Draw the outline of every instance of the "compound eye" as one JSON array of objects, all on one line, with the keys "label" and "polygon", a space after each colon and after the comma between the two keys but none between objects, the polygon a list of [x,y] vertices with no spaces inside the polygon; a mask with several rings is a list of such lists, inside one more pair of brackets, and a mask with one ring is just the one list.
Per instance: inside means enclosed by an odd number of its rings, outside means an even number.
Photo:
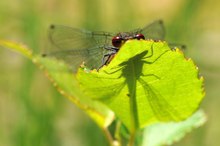
[{"label": "compound eye", "polygon": [[123,39],[121,37],[117,36],[116,36],[112,38],[112,45],[115,47],[120,47],[122,44]]},{"label": "compound eye", "polygon": [[145,39],[144,35],[142,34],[137,34],[136,33],[135,38],[139,40],[141,39]]}]

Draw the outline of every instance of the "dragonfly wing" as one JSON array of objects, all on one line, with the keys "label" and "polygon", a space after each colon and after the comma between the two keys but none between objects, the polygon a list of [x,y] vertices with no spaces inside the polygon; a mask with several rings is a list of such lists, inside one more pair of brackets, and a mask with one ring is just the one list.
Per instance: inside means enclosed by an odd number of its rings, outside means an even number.
[{"label": "dragonfly wing", "polygon": [[[139,30],[139,33],[141,33],[145,35],[146,37],[146,39],[160,40],[164,40],[165,38],[165,28],[162,20],[159,20],[155,21],[152,23],[146,26],[142,29]],[[176,48],[178,48],[182,50],[185,50],[186,48],[186,46],[181,44],[173,43],[169,43],[170,48],[173,50]]]},{"label": "dragonfly wing", "polygon": [[92,32],[73,28],[59,25],[52,25],[49,30],[49,36],[50,46],[47,48],[46,53],[47,56],[53,56],[57,58],[65,61],[72,66],[73,69],[78,67],[83,62],[90,68],[98,68],[102,63],[102,58],[106,51],[105,49],[104,49],[106,45],[110,45],[111,35],[110,33],[100,32]]},{"label": "dragonfly wing", "polygon": [[157,20],[150,24],[145,26],[144,28],[137,30],[136,34],[137,33],[140,33],[144,35],[145,37],[145,39],[162,40],[164,40],[165,36],[165,29],[163,23],[163,21],[161,20]]},{"label": "dragonfly wing", "polygon": [[90,48],[88,49],[75,50],[65,50],[53,52],[46,54],[46,56],[50,57],[54,57],[60,60],[62,60],[66,62],[69,65],[73,72],[76,72],[79,67],[82,63],[86,63],[84,64],[90,69],[92,69],[100,67],[102,64],[102,60],[103,52],[96,50],[102,50],[102,48]]}]

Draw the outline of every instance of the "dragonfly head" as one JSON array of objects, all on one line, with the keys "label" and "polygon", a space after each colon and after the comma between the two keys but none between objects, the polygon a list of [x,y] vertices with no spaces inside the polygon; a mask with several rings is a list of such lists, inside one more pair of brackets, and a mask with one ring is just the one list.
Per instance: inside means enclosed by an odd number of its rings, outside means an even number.
[{"label": "dragonfly head", "polygon": [[118,33],[117,35],[112,38],[112,44],[113,46],[118,48],[122,46],[127,40],[135,39],[139,40],[141,39],[145,39],[144,35],[140,33],[132,34],[134,33],[129,33],[121,32],[123,33]]}]

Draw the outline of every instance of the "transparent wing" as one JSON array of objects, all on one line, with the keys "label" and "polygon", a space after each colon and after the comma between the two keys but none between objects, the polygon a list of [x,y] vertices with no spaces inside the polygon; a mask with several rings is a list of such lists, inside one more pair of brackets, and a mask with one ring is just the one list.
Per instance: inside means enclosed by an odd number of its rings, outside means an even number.
[{"label": "transparent wing", "polygon": [[50,45],[47,49],[45,53],[48,56],[52,56],[63,60],[69,64],[70,64],[74,71],[78,68],[80,64],[85,63],[87,67],[92,68],[97,68],[101,66],[103,56],[107,50],[104,49],[105,46],[107,46],[111,45],[110,41],[111,41],[112,34],[104,32],[94,32],[86,31],[69,27],[57,25],[52,25],[49,30],[49,37]]},{"label": "transparent wing", "polygon": [[[160,40],[164,40],[165,38],[165,28],[162,20],[157,20],[141,29],[140,29],[138,33],[141,33],[145,35],[146,39]],[[185,50],[186,48],[186,46],[181,44],[173,43],[169,43],[169,45],[172,50],[176,48],[178,48],[182,50]]]},{"label": "transparent wing", "polygon": [[165,36],[165,29],[163,23],[163,21],[161,20],[157,20],[150,24],[145,26],[144,28],[136,30],[136,33],[142,33],[145,37],[145,39],[162,40],[164,40]]}]

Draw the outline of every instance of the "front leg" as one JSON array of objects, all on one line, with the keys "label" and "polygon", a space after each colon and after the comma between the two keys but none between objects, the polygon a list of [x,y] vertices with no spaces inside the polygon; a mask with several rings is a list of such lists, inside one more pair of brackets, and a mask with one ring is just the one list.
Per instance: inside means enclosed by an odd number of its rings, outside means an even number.
[{"label": "front leg", "polygon": [[104,49],[111,51],[118,52],[119,48],[112,46],[104,46]]},{"label": "front leg", "polygon": [[111,60],[112,60],[114,55],[115,55],[115,52],[108,52],[108,53],[103,55],[102,61],[102,65],[98,68],[98,70],[105,65],[109,64]]}]

